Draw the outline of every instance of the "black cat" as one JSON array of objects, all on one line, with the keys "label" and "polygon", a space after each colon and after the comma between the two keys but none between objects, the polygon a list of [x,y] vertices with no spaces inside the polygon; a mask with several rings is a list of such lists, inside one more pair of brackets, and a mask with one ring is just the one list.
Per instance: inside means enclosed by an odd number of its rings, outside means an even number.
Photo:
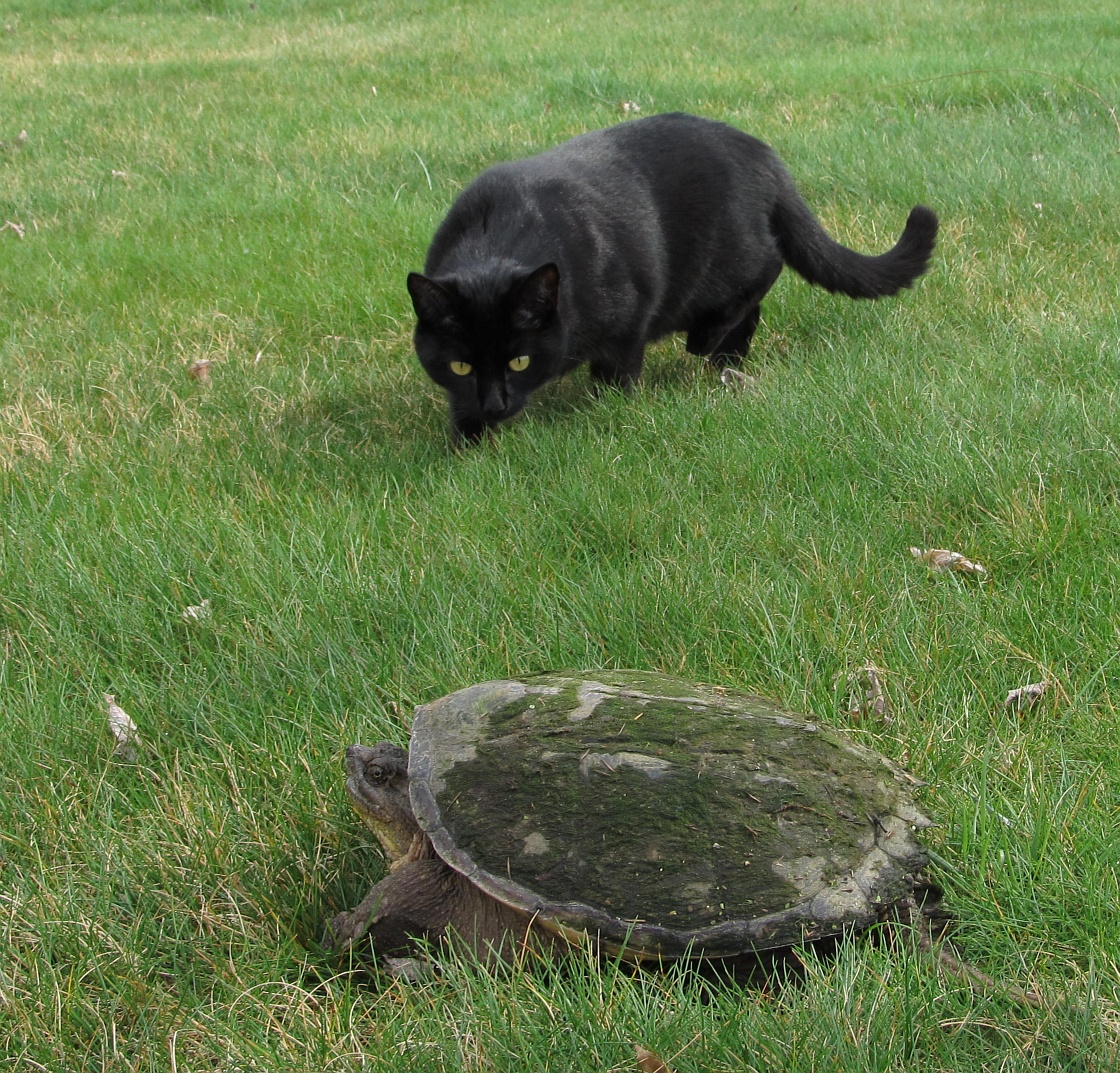
[{"label": "black cat", "polygon": [[856,298],[878,298],[910,286],[927,268],[939,226],[935,213],[921,205],[913,208],[895,248],[879,256],[863,256],[831,240],[803,201],[783,165],[768,145],[729,126],[686,114],[662,114],[579,136],[543,154],[489,168],[463,191],[434,235],[423,274],[410,273],[408,287],[418,320],[414,345],[428,375],[448,393],[455,439],[476,441],[485,430],[521,411],[533,391],[587,360],[595,379],[626,388],[640,375],[646,343],[673,332],[687,332],[687,349],[721,366],[738,362],[746,355],[760,316],[760,303],[787,263],[811,283]]}]

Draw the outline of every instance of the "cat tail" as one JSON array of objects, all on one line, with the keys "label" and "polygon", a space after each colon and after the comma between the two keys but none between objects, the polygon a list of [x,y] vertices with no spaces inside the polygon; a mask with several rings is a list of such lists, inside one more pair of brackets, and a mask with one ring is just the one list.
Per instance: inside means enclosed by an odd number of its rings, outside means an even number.
[{"label": "cat tail", "polygon": [[829,236],[789,180],[770,218],[783,260],[809,282],[853,298],[875,298],[889,296],[910,285],[926,271],[935,245],[939,219],[931,209],[918,205],[911,210],[902,234],[893,248],[883,254],[872,256],[860,254],[838,243]]}]

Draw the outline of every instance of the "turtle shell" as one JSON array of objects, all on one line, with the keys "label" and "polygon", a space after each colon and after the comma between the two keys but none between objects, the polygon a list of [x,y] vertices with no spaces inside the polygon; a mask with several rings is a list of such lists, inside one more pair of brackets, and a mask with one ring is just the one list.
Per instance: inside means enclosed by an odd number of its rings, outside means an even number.
[{"label": "turtle shell", "polygon": [[928,859],[912,833],[930,824],[909,797],[914,780],[885,758],[837,733],[748,694],[642,671],[556,672],[474,685],[416,709],[409,756],[410,794],[415,815],[441,857],[493,898],[535,915],[537,922],[570,938],[585,932],[632,957],[722,956],[786,946],[866,926],[913,889],[914,875]]}]

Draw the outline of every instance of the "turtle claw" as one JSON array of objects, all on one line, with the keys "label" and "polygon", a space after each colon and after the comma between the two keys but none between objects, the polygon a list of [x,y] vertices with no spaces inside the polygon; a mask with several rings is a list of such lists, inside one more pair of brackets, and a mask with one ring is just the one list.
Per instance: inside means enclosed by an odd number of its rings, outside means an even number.
[{"label": "turtle claw", "polygon": [[386,973],[395,979],[417,984],[427,982],[436,978],[438,974],[438,966],[427,958],[405,957],[386,957],[384,961]]},{"label": "turtle claw", "polygon": [[365,935],[371,923],[370,914],[362,911],[363,906],[359,906],[354,910],[337,914],[328,924],[324,938],[324,946],[328,949],[339,952],[344,952],[349,949]]}]

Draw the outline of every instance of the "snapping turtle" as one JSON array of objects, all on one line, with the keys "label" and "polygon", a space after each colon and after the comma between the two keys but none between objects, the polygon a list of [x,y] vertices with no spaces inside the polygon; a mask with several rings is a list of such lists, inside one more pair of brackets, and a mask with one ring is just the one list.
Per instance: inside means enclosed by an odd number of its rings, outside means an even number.
[{"label": "snapping turtle", "polygon": [[356,809],[381,841],[391,870],[356,908],[333,919],[334,944],[345,946],[367,936],[379,955],[404,953],[411,937],[437,938],[452,932],[480,957],[511,957],[526,940],[552,948],[592,935],[604,950],[631,958],[725,957],[785,947],[868,927],[896,905],[912,904],[927,857],[913,833],[930,824],[911,800],[913,781],[889,760],[841,735],[748,694],[643,672],[594,671],[545,674],[472,686],[416,709],[409,752],[387,743],[347,749],[348,790]]}]

